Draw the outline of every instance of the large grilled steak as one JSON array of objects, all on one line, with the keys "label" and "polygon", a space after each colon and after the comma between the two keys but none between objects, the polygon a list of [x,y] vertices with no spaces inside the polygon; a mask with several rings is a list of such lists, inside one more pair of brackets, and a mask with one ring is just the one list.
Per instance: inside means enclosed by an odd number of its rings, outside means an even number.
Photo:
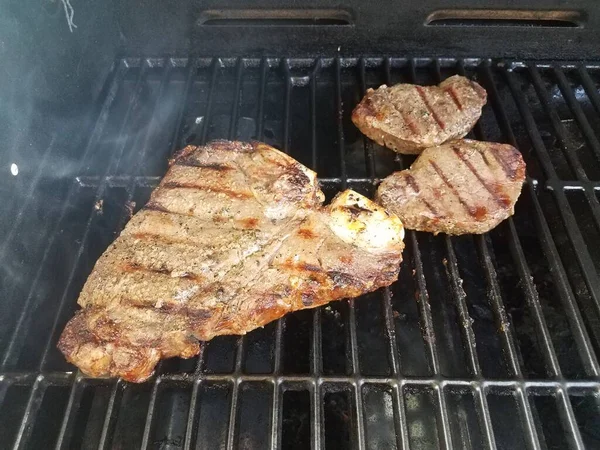
[{"label": "large grilled steak", "polygon": [[146,206],[132,218],[118,238],[98,260],[77,301],[82,307],[66,326],[58,346],[69,360],[89,376],[120,376],[129,381],[140,382],[149,377],[160,359],[178,356],[187,358],[199,353],[199,342],[224,334],[242,334],[264,325],[292,311],[320,306],[333,300],[360,295],[391,283],[397,279],[403,246],[403,228],[399,219],[360,194],[348,190],[338,195],[329,206],[322,207],[324,196],[318,187],[316,174],[288,156],[265,144],[218,141],[203,147],[187,147],[176,159]]},{"label": "large grilled steak", "polygon": [[426,87],[410,84],[398,84],[390,87],[383,85],[375,90],[369,89],[362,100],[353,111],[352,118],[355,125],[367,136],[378,143],[400,153],[409,154],[418,154],[426,148],[442,144],[450,140],[464,137],[473,127],[481,115],[481,111],[487,97],[486,91],[478,84],[462,76],[452,76],[437,86]]},{"label": "large grilled steak", "polygon": [[520,194],[525,177],[525,164],[519,151],[510,145],[470,140],[459,140],[443,145],[426,149],[408,169],[393,174],[382,181],[377,192],[378,201],[390,211],[398,215],[407,229],[438,233],[442,232],[454,235],[471,233],[476,234],[487,232],[514,213],[514,206]]}]

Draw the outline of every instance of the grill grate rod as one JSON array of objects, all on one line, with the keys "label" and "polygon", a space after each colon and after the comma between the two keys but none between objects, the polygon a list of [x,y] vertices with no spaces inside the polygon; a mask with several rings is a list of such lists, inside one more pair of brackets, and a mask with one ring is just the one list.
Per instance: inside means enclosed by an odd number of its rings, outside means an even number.
[{"label": "grill grate rod", "polygon": [[[48,339],[40,362],[40,368],[44,367],[48,353],[52,345],[55,341],[54,336],[56,334],[62,311],[68,291],[77,269],[79,259],[83,253],[84,248],[94,215],[92,210],[88,219],[85,231],[82,240],[82,244],[78,252],[60,302],[50,334],[51,339]],[[73,382],[56,446],[57,450],[61,448],[65,439],[68,438],[72,431],[69,426],[73,417],[77,412],[81,398],[83,387],[81,381],[81,374],[76,372]],[[148,66],[144,65],[136,84],[135,92],[130,102],[119,134],[119,138],[117,142],[122,142],[120,149],[114,154],[107,170],[108,174],[113,167],[117,167],[123,153],[127,141],[124,137],[125,130],[125,126],[128,122],[132,109],[136,104],[142,89],[144,77]],[[106,184],[101,184],[96,194],[96,201],[101,198],[106,188]]]},{"label": "grill grate rod", "polygon": [[[226,449],[231,450],[235,448],[237,428],[238,405],[240,385],[238,382],[234,382],[232,389],[232,397],[230,409],[228,431]],[[230,140],[234,139],[237,128],[238,114],[241,92],[241,88],[243,76],[243,62],[239,57],[237,62],[236,83],[235,81],[236,89],[232,106],[229,136]],[[242,372],[243,356],[245,336],[241,336],[237,340],[235,366],[234,370],[237,374]]]},{"label": "grill grate rod", "polygon": [[[554,274],[559,294],[566,311],[578,350],[587,374],[593,376],[599,376],[600,368],[589,336],[569,283],[567,275],[559,255],[551,233],[536,195],[532,188],[528,186],[529,194],[534,206],[536,214],[534,216],[541,236],[540,243],[551,266],[555,268]],[[529,107],[517,87],[512,74],[508,71],[502,71],[520,114],[523,119],[528,135],[537,154],[539,160],[543,161],[550,158],[538,130]]]},{"label": "grill grate rod", "polygon": [[[516,140],[508,120],[505,109],[502,104],[498,94],[497,89],[493,81],[489,65],[485,65],[485,69],[486,77],[489,81],[489,87],[492,94],[492,100],[497,108],[496,118],[497,118],[505,136],[511,145],[516,145]],[[564,395],[564,391],[559,390],[557,393],[561,399],[563,424],[567,418],[566,424],[569,430],[569,434],[572,440],[578,444],[577,448],[582,448],[579,444],[582,442],[580,433],[577,424],[573,419],[573,414],[569,399]],[[532,438],[535,448],[539,447],[539,441],[529,405],[527,387],[523,388],[516,388],[525,413],[528,436]],[[546,345],[546,352],[555,357],[554,351],[552,346]],[[514,224],[511,218],[509,225],[514,229]],[[555,374],[560,377],[560,371]]]},{"label": "grill grate rod", "polygon": [[[556,191],[556,197],[565,227],[567,233],[574,247],[578,249],[575,253],[594,302],[596,313],[600,315],[600,280],[590,256],[585,241],[577,224],[575,217],[566,197],[562,191]],[[537,68],[533,65],[529,65],[529,72],[540,101],[550,117],[553,128],[564,152],[571,161],[578,167],[577,174],[584,180],[588,180],[576,155],[576,152],[568,148],[566,137],[566,131],[561,123],[557,113],[550,104],[543,86],[543,82]],[[593,204],[597,204],[598,201],[593,192],[591,195],[595,198],[589,203],[594,213]],[[585,196],[590,200],[590,193],[588,191]],[[578,174],[580,169],[583,175]],[[597,224],[600,223],[597,219]]]}]

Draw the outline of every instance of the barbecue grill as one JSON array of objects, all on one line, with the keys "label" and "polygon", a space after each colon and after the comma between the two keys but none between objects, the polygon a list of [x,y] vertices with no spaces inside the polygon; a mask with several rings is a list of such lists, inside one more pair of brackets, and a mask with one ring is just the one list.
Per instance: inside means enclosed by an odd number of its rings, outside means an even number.
[{"label": "barbecue grill", "polygon": [[[13,5],[5,19],[3,47],[8,59],[2,92],[7,145],[2,148],[0,270],[0,447],[7,448],[191,449],[338,448],[374,449],[489,448],[600,448],[600,194],[600,64],[598,15],[592,2],[577,2],[578,10],[556,11],[552,1],[533,11],[480,9],[445,5],[406,6],[406,13],[390,14],[390,5],[352,5],[343,10],[324,4],[322,9],[249,8],[242,2],[200,5],[149,1],[74,6],[72,34],[59,1],[33,12],[31,5]],[[368,87],[405,82],[434,84],[456,73],[475,79],[488,91],[489,101],[470,138],[510,143],[522,151],[529,173],[514,216],[486,235],[453,237],[408,231],[400,279],[389,288],[314,310],[300,311],[242,337],[219,337],[203,345],[198,358],[162,361],[153,379],[141,385],[86,377],[68,364],[55,346],[61,331],[76,309],[77,296],[95,262],[159,182],[173,153],[186,144],[202,144],[214,139],[260,140],[281,149],[317,172],[328,199],[347,187],[372,197],[380,179],[412,163],[413,156],[397,156],[362,136],[350,121],[350,113]]]}]

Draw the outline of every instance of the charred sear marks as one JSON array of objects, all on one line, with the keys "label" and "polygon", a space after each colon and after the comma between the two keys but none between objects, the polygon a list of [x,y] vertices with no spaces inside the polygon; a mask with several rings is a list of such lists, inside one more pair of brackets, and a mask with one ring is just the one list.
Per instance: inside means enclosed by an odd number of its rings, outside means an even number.
[{"label": "charred sear marks", "polygon": [[424,89],[420,86],[415,86],[418,93],[425,105],[428,111],[432,116],[440,128],[440,129],[444,130],[446,126],[444,122],[438,114],[428,99]]},{"label": "charred sear marks", "polygon": [[246,192],[234,191],[234,190],[219,186],[212,185],[204,185],[197,183],[184,182],[174,181],[168,181],[163,184],[161,188],[168,189],[185,189],[203,191],[208,192],[212,192],[225,195],[233,198],[244,199],[251,198],[253,194]]},{"label": "charred sear marks", "polygon": [[484,187],[488,192],[494,201],[501,207],[508,207],[510,204],[510,199],[502,192],[500,187],[497,187],[497,183],[493,185],[487,182],[473,164],[468,155],[463,154],[462,150],[456,146],[451,147],[460,162],[462,162]]},{"label": "charred sear marks", "polygon": [[432,160],[428,161],[432,167],[444,183],[457,198],[467,213],[473,217],[477,217],[481,214],[474,208],[467,203],[460,194],[457,188],[449,179],[444,173],[436,162]]}]

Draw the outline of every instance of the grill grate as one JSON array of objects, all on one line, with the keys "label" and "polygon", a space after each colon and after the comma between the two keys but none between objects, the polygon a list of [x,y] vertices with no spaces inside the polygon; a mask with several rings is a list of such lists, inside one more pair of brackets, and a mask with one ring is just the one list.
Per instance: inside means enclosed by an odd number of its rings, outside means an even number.
[{"label": "grill grate", "polygon": [[[66,151],[51,140],[21,202],[13,201],[14,223],[0,244],[4,261],[21,254],[18,276],[9,270],[3,273],[2,308],[8,318],[0,327],[0,439],[16,448],[302,448],[540,448],[598,448],[600,370],[597,355],[600,339],[600,255],[595,251],[600,235],[600,66],[535,62],[495,62],[484,60],[372,58],[292,59],[160,59],[126,58],[117,60],[101,96],[94,124],[82,134],[85,141],[62,170],[52,161],[65,161]],[[350,111],[368,87],[399,82],[436,83],[456,72],[476,78],[488,91],[489,101],[472,137],[510,143],[520,148],[528,164],[528,176],[516,215],[485,236],[446,237],[408,231],[400,280],[391,287],[358,299],[293,314],[246,336],[218,338],[204,345],[197,359],[162,361],[153,380],[141,385],[87,378],[67,365],[55,347],[60,331],[75,309],[77,295],[95,261],[127,221],[132,209],[141,207],[164,172],[168,156],[185,143],[203,143],[216,138],[260,139],[280,148],[318,172],[328,198],[348,186],[371,196],[379,180],[413,161],[408,155],[394,159],[392,153],[363,138],[349,121]]]}]

